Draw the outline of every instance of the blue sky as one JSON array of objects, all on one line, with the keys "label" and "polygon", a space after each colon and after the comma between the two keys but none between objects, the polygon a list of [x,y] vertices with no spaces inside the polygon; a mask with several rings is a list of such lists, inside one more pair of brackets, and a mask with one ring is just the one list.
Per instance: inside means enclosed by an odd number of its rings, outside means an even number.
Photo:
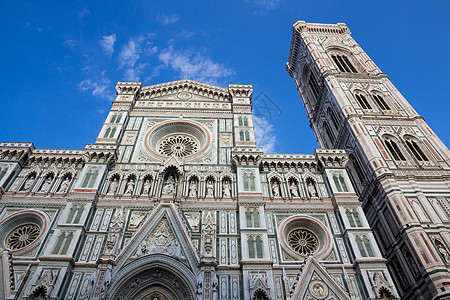
[{"label": "blue sky", "polygon": [[[224,87],[229,83],[250,84],[254,85],[254,98],[262,126],[258,131],[267,150],[282,153],[312,153],[317,145],[293,81],[284,69],[288,57],[293,23],[298,20],[329,23],[344,22],[348,25],[355,39],[375,62],[391,79],[393,83],[446,144],[450,145],[448,92],[450,63],[448,57],[450,45],[450,1],[298,1],[276,0],[214,1],[4,1],[0,2],[1,62],[1,96],[0,140],[33,142],[37,148],[56,148],[81,149],[88,143],[93,143],[110,108],[116,81],[141,80],[144,86],[188,77]],[[264,98],[272,110],[268,112],[260,100]]]}]

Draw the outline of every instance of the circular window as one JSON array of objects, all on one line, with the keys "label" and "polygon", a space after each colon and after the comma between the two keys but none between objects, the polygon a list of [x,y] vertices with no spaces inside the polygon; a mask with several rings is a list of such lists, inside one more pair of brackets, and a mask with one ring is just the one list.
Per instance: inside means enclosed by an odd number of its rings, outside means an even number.
[{"label": "circular window", "polygon": [[33,224],[26,224],[18,227],[11,232],[6,239],[5,243],[7,247],[11,250],[17,250],[22,249],[28,246],[36,240],[39,236],[41,230],[37,225]]},{"label": "circular window", "polygon": [[294,257],[301,259],[305,258],[308,255],[313,255],[317,258],[324,258],[331,252],[331,236],[324,224],[315,218],[309,216],[299,215],[295,215],[287,218],[281,222],[280,227],[281,244],[284,250],[289,254]]},{"label": "circular window", "polygon": [[207,129],[202,125],[196,122],[188,120],[178,121],[170,121],[163,122],[153,127],[151,131],[145,136],[145,148],[151,155],[160,158],[165,158],[174,156],[178,158],[190,159],[196,157],[202,153],[208,148],[211,139]]},{"label": "circular window", "polygon": [[318,249],[319,245],[319,241],[316,235],[310,231],[306,229],[293,229],[287,236],[289,246],[300,255],[305,255],[312,254]]},{"label": "circular window", "polygon": [[169,136],[163,139],[159,142],[158,151],[161,154],[165,156],[169,156],[184,157],[189,156],[197,152],[199,147],[199,142],[193,136],[189,136],[185,134],[186,135],[177,135]]},{"label": "circular window", "polygon": [[29,211],[23,211],[12,214],[0,222],[0,234],[3,238],[0,241],[0,248],[9,249],[14,253],[20,251],[27,251],[36,246],[46,230],[48,222],[47,217],[43,214],[41,212],[28,210]]}]

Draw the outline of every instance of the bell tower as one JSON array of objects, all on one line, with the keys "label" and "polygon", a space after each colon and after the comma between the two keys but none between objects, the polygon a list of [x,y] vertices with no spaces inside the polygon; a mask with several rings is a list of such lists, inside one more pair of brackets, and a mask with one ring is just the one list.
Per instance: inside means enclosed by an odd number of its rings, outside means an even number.
[{"label": "bell tower", "polygon": [[362,201],[364,210],[403,299],[436,299],[450,295],[450,232],[450,151],[384,74],[354,40],[349,29],[344,23],[330,24],[307,23],[299,20],[293,26],[293,35],[286,69],[295,82],[320,147],[345,149],[349,155],[348,171]]}]

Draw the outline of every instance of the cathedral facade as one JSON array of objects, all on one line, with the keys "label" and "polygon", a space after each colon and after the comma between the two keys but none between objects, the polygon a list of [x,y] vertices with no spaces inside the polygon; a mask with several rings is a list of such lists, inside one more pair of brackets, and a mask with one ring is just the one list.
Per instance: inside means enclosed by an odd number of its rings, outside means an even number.
[{"label": "cathedral facade", "polygon": [[319,24],[300,21],[293,25],[293,36],[289,58],[286,68],[296,84],[320,147],[331,149],[344,149],[349,156],[347,170],[356,191],[363,203],[363,209],[373,230],[382,254],[386,259],[398,291],[403,299],[450,299],[450,258],[449,254],[450,238],[450,152],[427,124],[356,42],[345,24]]},{"label": "cathedral facade", "polygon": [[445,296],[448,274],[448,222],[449,151],[354,41],[344,24],[330,25],[296,22],[287,69],[296,82],[321,147],[312,154],[268,154],[256,146],[252,115],[252,86],[235,84],[222,88],[187,79],[148,86],[135,82],[119,82],[116,86],[117,95],[95,143],[78,150],[35,148],[34,143],[6,142],[0,143],[0,299],[211,299],[336,299],[418,299]]}]

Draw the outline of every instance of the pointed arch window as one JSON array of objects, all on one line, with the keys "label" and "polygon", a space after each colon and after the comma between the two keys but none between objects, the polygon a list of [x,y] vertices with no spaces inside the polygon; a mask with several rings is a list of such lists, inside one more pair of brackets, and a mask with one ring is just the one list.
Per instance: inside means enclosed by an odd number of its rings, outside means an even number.
[{"label": "pointed arch window", "polygon": [[348,189],[345,183],[345,181],[342,175],[340,174],[333,174],[333,180],[335,184],[338,191],[339,192],[348,192]]},{"label": "pointed arch window", "polygon": [[110,123],[115,123],[116,121],[117,116],[118,115],[114,114],[111,119]]},{"label": "pointed arch window", "polygon": [[245,131],[245,141],[250,141],[250,138],[249,131]]},{"label": "pointed arch window", "polygon": [[351,73],[357,73],[357,71],[346,55],[340,54],[332,54],[331,56],[334,62],[338,68],[340,72]]},{"label": "pointed arch window", "polygon": [[259,213],[258,208],[250,208],[246,210],[246,219],[247,227],[258,227],[260,226],[259,217]]},{"label": "pointed arch window", "polygon": [[372,96],[375,101],[382,110],[390,110],[390,108],[385,101],[381,95],[377,94],[372,94]]},{"label": "pointed arch window", "polygon": [[248,118],[246,117],[243,118],[244,126],[248,126]]},{"label": "pointed arch window", "polygon": [[416,141],[410,138],[409,138],[405,140],[407,146],[414,156],[418,161],[428,161],[428,159],[426,155],[424,153],[421,148]]},{"label": "pointed arch window", "polygon": [[371,105],[369,103],[364,95],[360,93],[355,93],[355,97],[357,100],[357,101],[361,108],[366,109],[372,109]]},{"label": "pointed arch window", "polygon": [[111,129],[112,128],[108,127],[105,132],[104,137],[104,138],[108,138],[110,134],[111,130]]},{"label": "pointed arch window", "polygon": [[249,177],[250,185],[250,191],[256,191],[255,184],[255,177],[252,172]]},{"label": "pointed arch window", "polygon": [[309,77],[308,83],[315,98],[317,99],[319,95],[320,89],[317,80],[312,72],[311,73]]},{"label": "pointed arch window", "polygon": [[243,126],[243,119],[240,115],[238,119],[239,126]]},{"label": "pointed arch window", "polygon": [[370,242],[367,236],[362,236],[364,237],[358,236],[356,238],[356,242],[358,246],[358,248],[360,252],[362,257],[373,257],[374,255]]},{"label": "pointed arch window", "polygon": [[241,130],[239,133],[240,137],[240,141],[244,141],[245,140],[244,137],[244,131]]},{"label": "pointed arch window", "polygon": [[121,117],[120,113],[119,115],[116,116],[116,120],[115,123],[120,123]]},{"label": "pointed arch window", "polygon": [[109,138],[113,138],[115,136],[116,128],[114,127],[111,131]]},{"label": "pointed arch window", "polygon": [[249,191],[249,178],[247,174],[244,174],[243,177],[243,181],[244,191]]},{"label": "pointed arch window", "polygon": [[406,161],[405,157],[404,156],[399,147],[395,141],[391,139],[385,139],[384,142],[389,151],[394,159],[398,161]]},{"label": "pointed arch window", "polygon": [[249,258],[263,258],[262,240],[260,236],[254,237],[250,236],[247,241],[248,244]]}]

